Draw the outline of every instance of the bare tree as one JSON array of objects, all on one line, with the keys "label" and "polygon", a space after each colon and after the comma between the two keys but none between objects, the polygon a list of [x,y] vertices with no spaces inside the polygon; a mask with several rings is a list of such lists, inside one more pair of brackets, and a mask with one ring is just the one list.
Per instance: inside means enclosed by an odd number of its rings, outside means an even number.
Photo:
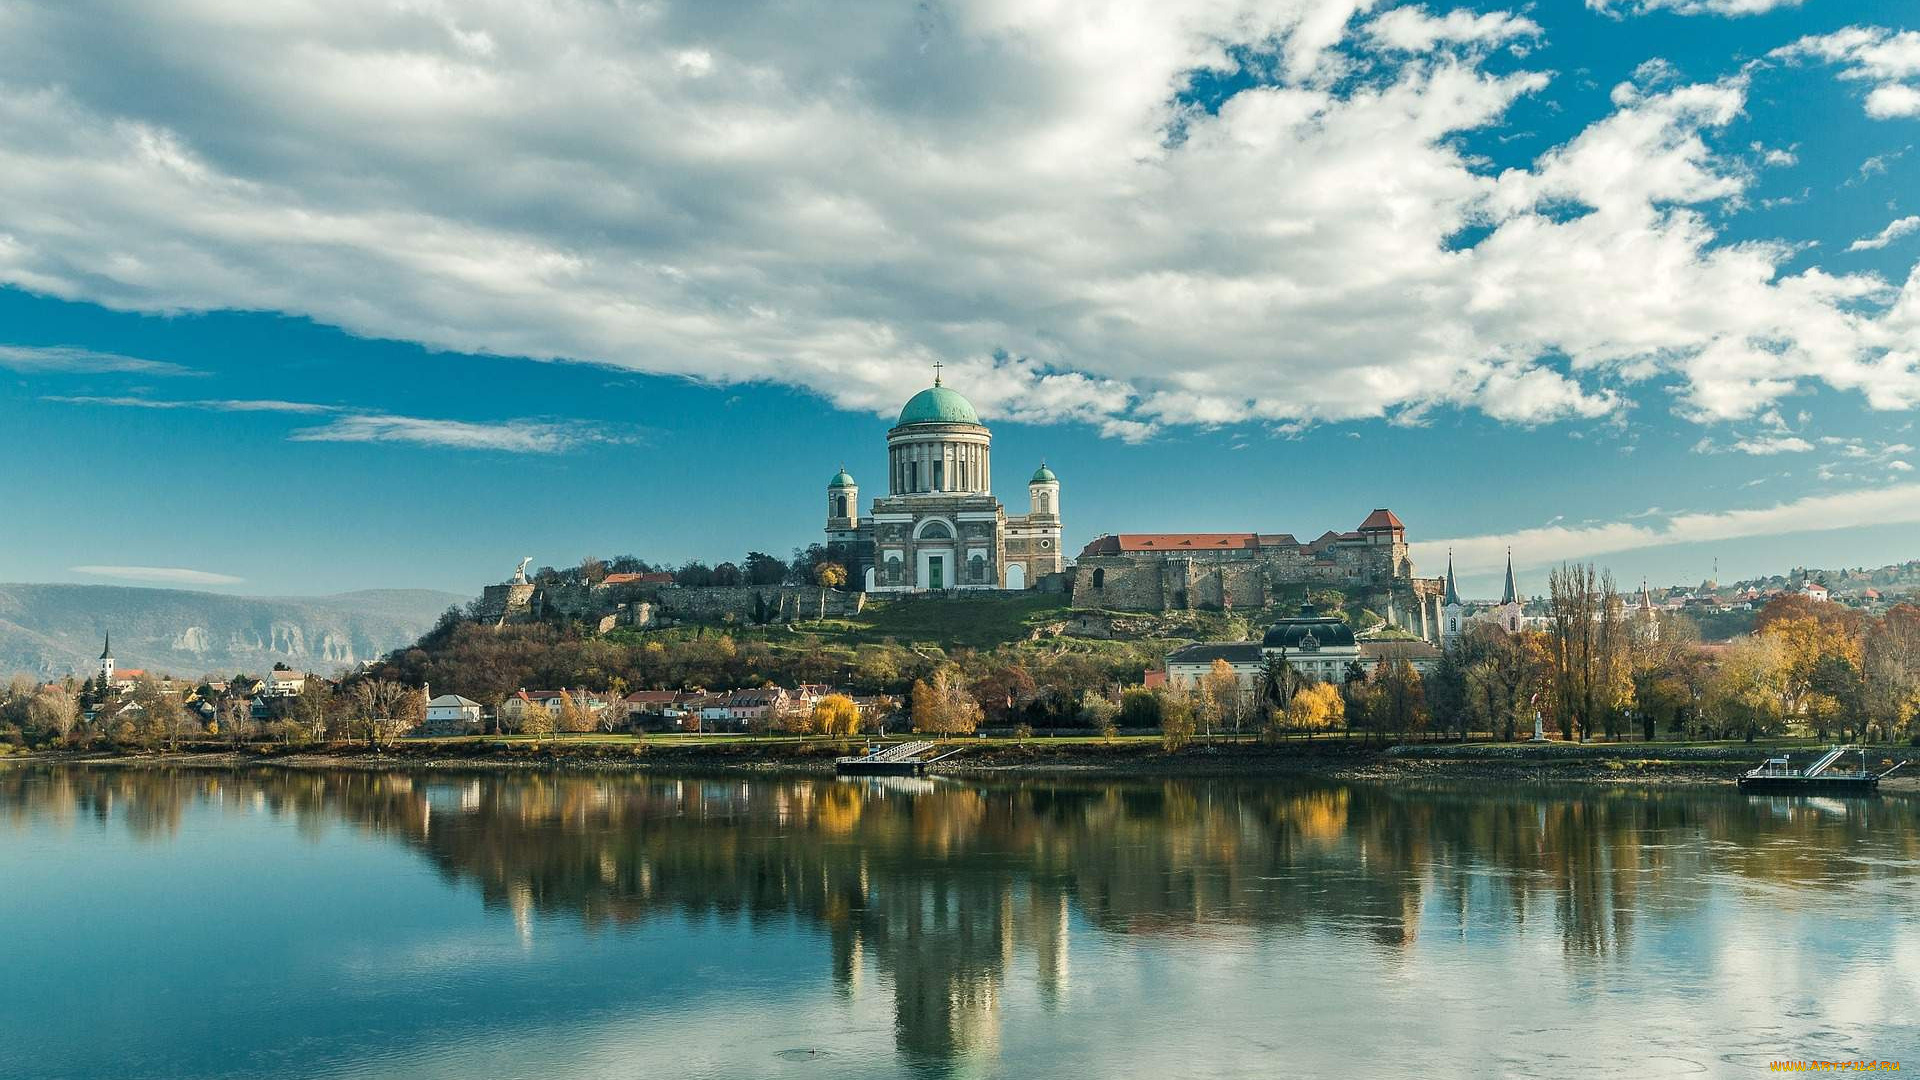
[{"label": "bare tree", "polygon": [[1550,574],[1551,665],[1549,679],[1565,739],[1572,739],[1576,727],[1583,742],[1599,724],[1616,731],[1620,715],[1619,706],[1630,684],[1627,657],[1629,633],[1623,601],[1614,586],[1611,574],[1597,574],[1593,565],[1563,565]]},{"label": "bare tree", "polygon": [[424,706],[420,693],[396,682],[379,679],[365,679],[354,685],[354,728],[366,738],[369,750],[377,750],[419,723]]}]

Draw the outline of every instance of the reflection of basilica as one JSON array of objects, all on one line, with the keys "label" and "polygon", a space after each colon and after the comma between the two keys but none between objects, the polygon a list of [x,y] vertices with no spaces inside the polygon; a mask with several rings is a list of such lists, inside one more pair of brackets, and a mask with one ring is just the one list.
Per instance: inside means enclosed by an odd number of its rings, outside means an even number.
[{"label": "reflection of basilica", "polygon": [[[1090,937],[1189,948],[1237,935],[1315,936],[1392,966],[1423,940],[1549,930],[1571,962],[1626,953],[1648,913],[1687,910],[1726,872],[1780,883],[1844,879],[1875,871],[1844,855],[1876,824],[1866,813],[1835,818],[1802,811],[1777,820],[1768,804],[1659,795],[1575,800],[1395,792],[1312,783],[1028,783],[999,786],[923,785],[916,789],[808,780],[777,782],[608,777],[120,770],[59,772],[29,786],[18,769],[0,776],[0,808],[35,799],[69,817],[120,820],[137,836],[161,841],[175,832],[189,804],[231,799],[297,818],[304,832],[334,821],[405,843],[533,936],[541,918],[568,917],[607,927],[720,915],[819,928],[829,945],[819,975],[852,1002],[891,999],[895,1052],[903,1062],[940,1070],[997,1058],[1010,1000],[1061,1009],[1072,995],[1074,936],[1086,957]],[[1708,843],[1668,843],[1677,827],[1695,831]]]}]

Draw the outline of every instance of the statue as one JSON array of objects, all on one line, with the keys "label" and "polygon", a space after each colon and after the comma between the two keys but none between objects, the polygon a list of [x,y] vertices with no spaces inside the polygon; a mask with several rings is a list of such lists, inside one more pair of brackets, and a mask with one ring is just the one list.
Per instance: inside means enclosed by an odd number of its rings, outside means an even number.
[{"label": "statue", "polygon": [[528,556],[521,559],[511,579],[510,584],[520,585],[529,583],[526,573],[526,567],[530,564],[532,557]]}]

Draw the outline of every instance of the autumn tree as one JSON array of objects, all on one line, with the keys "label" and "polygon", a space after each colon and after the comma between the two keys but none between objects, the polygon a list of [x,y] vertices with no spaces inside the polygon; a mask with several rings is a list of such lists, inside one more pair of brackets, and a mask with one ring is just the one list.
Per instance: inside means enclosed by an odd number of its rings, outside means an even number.
[{"label": "autumn tree", "polygon": [[1195,733],[1195,718],[1193,704],[1188,695],[1162,687],[1153,695],[1159,699],[1159,722],[1164,750],[1170,753],[1178,751],[1190,743]]},{"label": "autumn tree", "polygon": [[1552,644],[1549,684],[1565,738],[1587,740],[1597,727],[1616,732],[1630,681],[1625,663],[1629,629],[1625,616],[1625,604],[1614,586],[1611,574],[1599,574],[1589,565],[1563,565],[1552,572],[1549,579],[1551,640]]},{"label": "autumn tree", "polygon": [[967,734],[977,730],[982,718],[980,706],[966,690],[957,667],[949,665],[936,669],[928,679],[916,681],[912,689],[911,716],[914,728],[919,732],[950,734]]},{"label": "autumn tree", "polygon": [[556,729],[554,714],[547,706],[537,702],[529,702],[520,713],[518,724],[519,733],[532,737],[536,745],[542,737],[551,739]]},{"label": "autumn tree", "polygon": [[1345,701],[1339,688],[1331,683],[1313,682],[1297,691],[1290,710],[1291,722],[1296,729],[1306,731],[1310,739],[1315,732],[1331,731],[1338,726],[1344,717]]},{"label": "autumn tree", "polygon": [[1740,732],[1749,744],[1760,734],[1775,734],[1783,729],[1791,693],[1791,665],[1786,646],[1779,636],[1756,634],[1735,641],[1727,650],[1708,687],[1708,708],[1722,732]]},{"label": "autumn tree", "polygon": [[1210,739],[1216,726],[1231,723],[1237,735],[1243,708],[1244,695],[1238,673],[1226,659],[1216,658],[1210,666],[1208,673],[1200,678],[1196,698],[1196,721]]},{"label": "autumn tree", "polygon": [[813,731],[826,735],[844,737],[857,734],[861,719],[859,709],[852,699],[842,694],[828,694],[814,702],[811,713],[810,726]]}]

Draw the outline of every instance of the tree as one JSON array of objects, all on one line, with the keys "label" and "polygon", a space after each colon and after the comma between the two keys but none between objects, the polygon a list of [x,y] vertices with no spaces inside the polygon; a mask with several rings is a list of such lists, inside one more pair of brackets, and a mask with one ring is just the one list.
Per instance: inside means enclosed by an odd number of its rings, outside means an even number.
[{"label": "tree", "polygon": [[1330,683],[1316,682],[1297,690],[1291,710],[1292,723],[1296,728],[1306,731],[1310,738],[1315,732],[1332,730],[1339,725],[1345,714],[1345,702],[1339,688]]},{"label": "tree", "polygon": [[789,569],[787,563],[777,557],[760,552],[749,552],[742,565],[745,576],[745,583],[754,586],[770,586],[782,584],[786,579]]},{"label": "tree", "polygon": [[1741,731],[1750,744],[1758,734],[1775,734],[1782,728],[1790,695],[1791,665],[1786,648],[1779,637],[1756,634],[1735,641],[1728,649],[1720,666],[1709,685],[1708,707],[1724,731]]},{"label": "tree", "polygon": [[1293,697],[1303,683],[1303,678],[1287,659],[1284,652],[1268,656],[1257,679],[1260,699],[1271,708],[1280,710],[1283,714],[1290,708]]},{"label": "tree", "polygon": [[177,749],[179,739],[189,732],[187,711],[176,697],[168,693],[150,676],[141,676],[127,694],[128,699],[139,706],[143,724],[152,736],[164,742],[168,750]]},{"label": "tree", "polygon": [[1116,718],[1119,714],[1119,707],[1103,694],[1089,690],[1082,693],[1077,719],[1087,727],[1096,731],[1105,739],[1111,742],[1116,730]]},{"label": "tree", "polygon": [[851,736],[858,732],[861,719],[859,709],[852,699],[843,694],[828,694],[818,699],[813,705],[810,721],[811,730],[830,736]]},{"label": "tree", "polygon": [[555,731],[555,720],[553,712],[544,705],[536,702],[529,702],[521,712],[518,725],[520,733],[532,737],[536,745],[542,737],[551,739]]},{"label": "tree", "polygon": [[420,723],[424,712],[424,700],[420,693],[394,681],[366,677],[354,685],[354,709],[353,726],[357,732],[365,737],[369,750],[378,750]]},{"label": "tree", "polygon": [[332,710],[333,696],[329,686],[317,679],[309,679],[303,691],[295,700],[290,718],[298,724],[307,741],[316,743],[326,741],[330,731],[329,721]]},{"label": "tree", "polygon": [[1035,680],[1026,668],[1017,663],[993,665],[972,683],[971,691],[986,717],[996,724],[1011,722],[1016,712],[1026,707],[1038,695]]},{"label": "tree", "polygon": [[1144,687],[1131,687],[1123,692],[1118,709],[1118,718],[1122,726],[1135,729],[1160,727],[1163,720],[1163,697]]},{"label": "tree", "polygon": [[823,621],[826,616],[827,589],[839,589],[846,584],[848,577],[846,567],[836,562],[819,562],[813,566],[813,580],[822,590],[819,597],[820,608],[819,617]]},{"label": "tree", "polygon": [[597,725],[600,731],[607,733],[621,732],[627,729],[631,718],[632,706],[626,699],[627,687],[625,681],[616,678],[610,686],[606,696],[606,703],[597,716]]},{"label": "tree", "polygon": [[1215,659],[1210,666],[1208,673],[1199,679],[1198,709],[1200,725],[1210,738],[1215,724],[1231,723],[1238,735],[1244,695],[1238,674],[1225,659]]},{"label": "tree", "polygon": [[253,713],[253,704],[247,697],[235,694],[223,701],[217,714],[220,731],[230,744],[237,746],[251,740],[257,731]]},{"label": "tree", "polygon": [[53,684],[39,689],[28,702],[28,721],[33,728],[49,733],[57,743],[66,744],[78,722],[80,711],[78,695],[72,687]]},{"label": "tree", "polygon": [[562,690],[554,720],[559,731],[573,734],[591,732],[596,727],[590,703],[590,695],[585,691],[572,691]]},{"label": "tree", "polygon": [[1404,659],[1395,659],[1382,664],[1372,679],[1378,696],[1370,704],[1370,718],[1377,729],[1397,736],[1416,735],[1424,731],[1428,717],[1420,674]]},{"label": "tree", "polygon": [[950,665],[935,669],[930,679],[915,681],[912,690],[911,716],[915,730],[932,733],[964,734],[973,732],[978,728],[982,715],[979,705],[961,684],[959,668]]},{"label": "tree", "polygon": [[1550,574],[1551,669],[1549,683],[1564,737],[1571,739],[1577,727],[1582,742],[1599,726],[1615,730],[1630,683],[1625,661],[1628,634],[1624,603],[1614,587],[1610,574],[1600,575],[1589,565],[1563,565]]},{"label": "tree", "polygon": [[1170,753],[1176,752],[1190,743],[1195,733],[1195,721],[1194,710],[1186,695],[1163,688],[1156,695],[1160,700],[1160,727],[1164,749]]}]

